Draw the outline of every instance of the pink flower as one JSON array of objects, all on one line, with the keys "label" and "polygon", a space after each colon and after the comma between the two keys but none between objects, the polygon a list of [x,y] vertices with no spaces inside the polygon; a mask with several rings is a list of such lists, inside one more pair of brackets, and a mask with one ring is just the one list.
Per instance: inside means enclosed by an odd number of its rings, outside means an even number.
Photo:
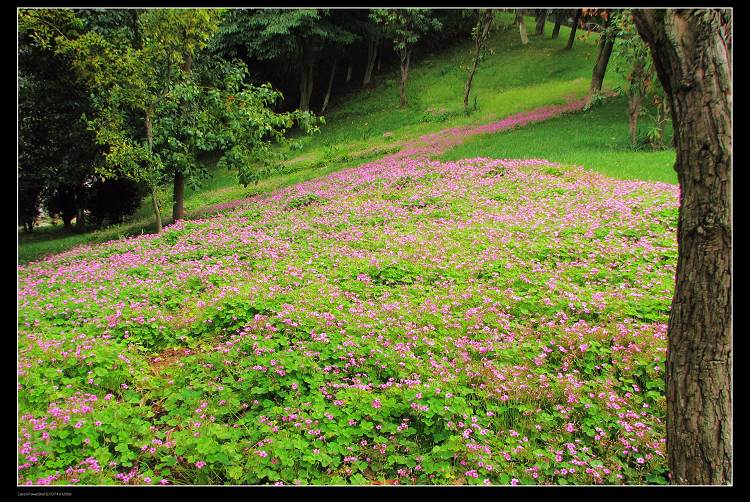
[{"label": "pink flower", "polygon": [[207,464],[203,461],[199,461],[195,463],[195,464],[198,469],[201,469]]},{"label": "pink flower", "polygon": [[372,401],[372,407],[376,409],[382,408],[381,407],[381,403],[379,399],[376,399]]}]

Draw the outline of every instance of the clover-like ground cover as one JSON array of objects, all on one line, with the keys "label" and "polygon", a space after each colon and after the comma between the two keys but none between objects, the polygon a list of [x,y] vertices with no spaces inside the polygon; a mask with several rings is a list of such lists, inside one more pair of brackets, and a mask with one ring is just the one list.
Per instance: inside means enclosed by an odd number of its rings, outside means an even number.
[{"label": "clover-like ground cover", "polygon": [[451,162],[395,157],[288,188],[221,216],[171,225],[162,235],[147,235],[71,251],[19,268],[18,317],[19,483],[24,484],[533,484],[666,483],[663,373],[667,322],[676,262],[677,186],[617,179],[540,160],[473,159]]}]

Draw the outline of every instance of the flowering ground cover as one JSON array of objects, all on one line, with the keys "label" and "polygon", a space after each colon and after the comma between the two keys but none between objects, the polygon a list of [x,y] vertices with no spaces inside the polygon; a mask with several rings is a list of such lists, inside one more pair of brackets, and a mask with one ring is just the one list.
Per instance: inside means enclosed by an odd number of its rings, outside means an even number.
[{"label": "flowering ground cover", "polygon": [[585,170],[538,160],[472,159],[442,162],[419,156],[393,157],[286,188],[218,216],[173,224],[160,235],[145,235],[71,251],[18,268],[18,475],[20,484],[633,484],[666,482],[663,372],[667,322],[675,269],[678,188],[671,184],[616,180]]}]

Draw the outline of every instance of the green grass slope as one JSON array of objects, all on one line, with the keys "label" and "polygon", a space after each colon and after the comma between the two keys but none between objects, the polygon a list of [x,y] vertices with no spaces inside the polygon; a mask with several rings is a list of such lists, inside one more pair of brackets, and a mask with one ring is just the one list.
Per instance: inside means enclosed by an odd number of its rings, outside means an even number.
[{"label": "green grass slope", "polygon": [[677,177],[673,167],[675,160],[675,153],[673,149],[660,150],[632,149],[627,134],[628,123],[625,111],[627,104],[626,99],[618,97],[588,111],[561,116],[542,122],[530,124],[525,127],[503,132],[473,137],[442,155],[441,160],[455,160],[472,157],[511,158],[525,159],[542,158],[561,163],[579,165],[615,178],[663,182],[677,184]]},{"label": "green grass slope", "polygon": [[[205,214],[206,209],[274,190],[372,160],[399,149],[401,144],[425,134],[449,128],[490,122],[518,112],[566,102],[586,95],[596,51],[597,35],[583,33],[571,51],[564,49],[570,29],[562,26],[559,39],[551,40],[552,23],[548,23],[543,37],[530,34],[529,45],[522,45],[511,14],[498,12],[499,26],[489,42],[490,52],[480,66],[474,80],[471,103],[476,98],[477,107],[468,117],[462,111],[462,92],[473,43],[468,40],[439,53],[419,56],[413,60],[407,89],[409,104],[403,109],[398,108],[398,67],[388,68],[375,75],[370,87],[333,100],[321,132],[313,136],[296,136],[297,148],[287,152],[288,159],[279,173],[255,185],[240,187],[233,172],[213,170],[211,179],[198,190],[187,190],[185,205],[189,218]],[[627,133],[624,102],[615,101],[589,114],[555,119],[554,126],[538,125],[472,140],[448,154],[452,159],[457,156],[546,157],[553,161],[575,163],[619,177],[673,181],[670,176],[673,152],[635,152],[626,147]],[[84,244],[91,244],[154,231],[149,199],[127,223],[84,233],[76,233],[55,225],[40,227],[31,235],[19,233],[18,259],[22,264]],[[168,224],[172,203],[169,188],[161,192],[161,203]],[[604,87],[613,88],[618,82],[616,73],[608,72]],[[568,140],[577,137],[579,142],[569,145]],[[591,128],[590,119],[598,126]]]}]

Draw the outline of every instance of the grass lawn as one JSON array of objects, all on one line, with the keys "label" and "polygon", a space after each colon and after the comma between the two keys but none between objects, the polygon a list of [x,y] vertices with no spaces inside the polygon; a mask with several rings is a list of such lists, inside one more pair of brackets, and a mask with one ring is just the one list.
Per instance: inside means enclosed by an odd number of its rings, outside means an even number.
[{"label": "grass lawn", "polygon": [[528,125],[518,129],[473,137],[442,155],[442,160],[455,160],[479,156],[495,158],[516,158],[520,159],[541,158],[560,163],[579,165],[615,178],[654,181],[677,184],[677,177],[673,167],[675,160],[675,153],[673,149],[653,151],[647,148],[633,150],[629,141],[625,99],[618,97],[585,112],[579,112]]}]

